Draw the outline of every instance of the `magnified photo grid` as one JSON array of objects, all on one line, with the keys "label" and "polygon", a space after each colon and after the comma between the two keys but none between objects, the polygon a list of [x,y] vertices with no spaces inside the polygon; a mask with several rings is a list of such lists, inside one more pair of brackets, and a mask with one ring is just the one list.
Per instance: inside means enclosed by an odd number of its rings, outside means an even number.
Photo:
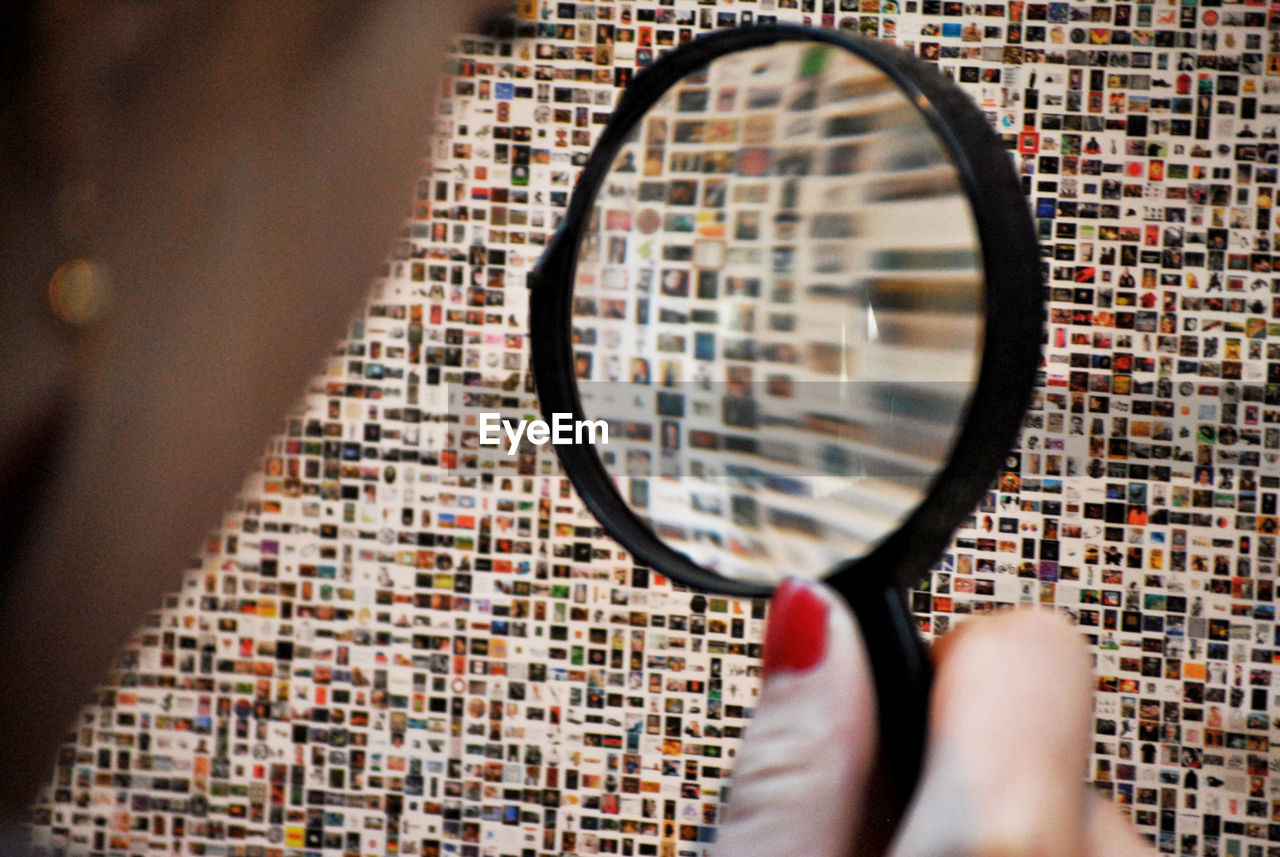
[{"label": "magnified photo grid", "polygon": [[983,328],[981,267],[976,229],[956,168],[924,116],[889,74],[838,46],[789,41],[722,56],[675,86],[636,125],[600,188],[579,255],[573,294],[573,347],[584,414],[608,421],[612,440],[595,448],[632,506],[670,545],[729,577],[777,583],[788,574],[820,576],[845,558],[863,556],[913,511],[946,461],[977,377]]}]

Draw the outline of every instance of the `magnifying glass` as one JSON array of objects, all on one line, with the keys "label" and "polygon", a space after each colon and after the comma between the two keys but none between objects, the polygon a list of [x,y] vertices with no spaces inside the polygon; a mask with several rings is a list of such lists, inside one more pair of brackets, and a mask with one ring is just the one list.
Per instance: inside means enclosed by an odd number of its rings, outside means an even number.
[{"label": "magnifying glass", "polygon": [[860,622],[876,682],[882,766],[892,791],[889,831],[914,789],[921,765],[931,670],[905,594],[925,575],[1006,461],[1039,368],[1044,304],[1040,254],[1021,184],[1003,143],[967,96],[930,66],[879,42],[809,28],[773,25],[716,32],[665,54],[627,88],[581,175],[564,221],[530,277],[533,369],[544,418],[574,427],[572,441],[555,446],[563,467],[591,512],[638,562],[695,589],[732,596],[766,596],[785,576],[821,577],[846,597]]}]

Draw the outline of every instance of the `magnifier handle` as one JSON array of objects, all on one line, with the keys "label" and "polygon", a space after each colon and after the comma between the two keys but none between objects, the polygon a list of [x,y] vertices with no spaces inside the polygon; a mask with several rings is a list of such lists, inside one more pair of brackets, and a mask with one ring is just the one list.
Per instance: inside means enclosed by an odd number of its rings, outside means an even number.
[{"label": "magnifier handle", "polygon": [[928,649],[916,631],[906,592],[892,581],[866,581],[858,592],[845,592],[859,622],[866,645],[875,681],[880,740],[877,768],[869,797],[864,830],[859,837],[860,853],[881,854],[885,852],[911,800],[921,773],[933,675],[932,661]]}]

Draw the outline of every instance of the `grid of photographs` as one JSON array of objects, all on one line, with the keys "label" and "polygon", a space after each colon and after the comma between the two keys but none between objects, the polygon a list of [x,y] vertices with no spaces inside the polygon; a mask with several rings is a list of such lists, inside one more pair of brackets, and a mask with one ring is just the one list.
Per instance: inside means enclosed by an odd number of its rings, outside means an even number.
[{"label": "grid of photographs", "polygon": [[843,48],[812,42],[788,42],[725,55],[675,84],[631,130],[598,192],[579,254],[573,290],[572,340],[584,414],[608,421],[612,440],[596,449],[631,505],[669,545],[727,577],[777,583],[787,574],[819,576],[849,557],[865,556],[915,509],[945,463],[976,380],[982,336],[981,260],[974,221],[956,169],[924,116],[886,73]]},{"label": "grid of photographs", "polygon": [[[1017,449],[913,601],[921,630],[933,635],[1009,604],[1067,612],[1092,644],[1097,674],[1091,778],[1165,854],[1249,857],[1280,856],[1280,791],[1269,741],[1280,736],[1273,664],[1280,649],[1274,610],[1280,464],[1280,286],[1272,272],[1280,229],[1274,202],[1280,157],[1280,7],[1260,2],[1104,3],[930,0],[524,1],[514,40],[461,39],[411,217],[366,309],[280,432],[178,590],[130,641],[97,698],[70,731],[35,816],[34,840],[68,854],[145,854],[702,855],[711,849],[725,780],[755,702],[766,604],[692,594],[628,560],[575,499],[548,446],[491,458],[478,454],[477,412],[537,412],[528,367],[525,275],[561,219],[577,174],[621,89],[661,52],[709,30],[772,20],[836,27],[895,42],[950,74],[989,116],[1017,165],[1039,227],[1050,306],[1043,374]],[[715,179],[711,157],[690,178]]]}]

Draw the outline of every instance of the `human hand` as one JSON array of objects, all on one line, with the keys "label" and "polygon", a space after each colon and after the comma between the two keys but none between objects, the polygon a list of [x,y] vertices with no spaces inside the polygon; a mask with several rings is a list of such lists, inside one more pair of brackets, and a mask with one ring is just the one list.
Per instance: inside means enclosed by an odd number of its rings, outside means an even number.
[{"label": "human hand", "polygon": [[[1011,612],[965,625],[940,642],[924,768],[918,788],[889,853],[895,857],[936,857],[962,854],[1055,857],[1134,857],[1153,853],[1115,807],[1092,792],[1084,777],[1090,730],[1092,669],[1076,629],[1047,613]],[[840,596],[820,583],[789,581],[775,594],[766,635],[762,694],[735,767],[714,853],[723,857],[835,857],[866,853],[864,831],[873,824],[874,768],[878,743],[874,686],[862,639],[850,612]]]}]

